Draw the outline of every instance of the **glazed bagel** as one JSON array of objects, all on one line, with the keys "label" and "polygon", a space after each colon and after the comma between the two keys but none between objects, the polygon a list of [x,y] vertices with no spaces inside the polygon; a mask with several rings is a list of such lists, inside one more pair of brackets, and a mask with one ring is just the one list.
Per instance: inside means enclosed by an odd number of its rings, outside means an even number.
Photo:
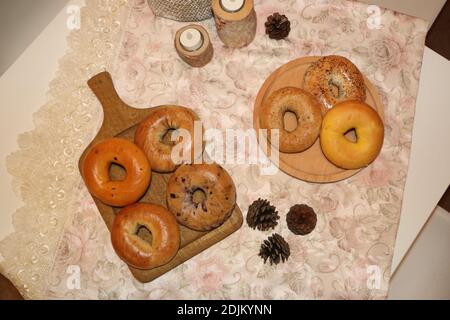
[{"label": "glazed bagel", "polygon": [[[220,166],[216,164],[202,164],[198,165],[184,165],[178,168],[176,172],[170,177],[167,188],[167,201],[169,210],[174,214],[179,223],[191,229],[199,231],[208,231],[221,225],[229,218],[233,211],[236,203],[236,190],[232,179],[226,171]],[[201,194],[200,200],[196,199],[197,192]]]},{"label": "glazed bagel", "polygon": [[357,67],[349,60],[343,57],[333,55],[323,57],[316,62],[310,65],[305,74],[303,88],[315,96],[324,107],[323,113],[330,109],[337,103],[349,100],[366,101],[366,90],[363,76]]},{"label": "glazed bagel", "polygon": [[[268,134],[268,138],[271,143],[276,145],[270,133],[270,129],[279,129],[279,151],[286,153],[296,153],[301,152],[312,146],[319,136],[322,119],[321,111],[321,107],[317,100],[310,94],[300,88],[286,87],[273,92],[263,104],[260,115],[260,128],[269,130]],[[284,122],[284,116],[288,111],[296,114],[298,126],[294,131],[290,132],[285,129]]]},{"label": "glazed bagel", "polygon": [[[347,101],[338,104],[327,113],[324,118],[320,135],[320,139],[322,150],[327,159],[335,165],[344,169],[358,169],[366,166],[375,160],[382,148],[384,137],[384,126],[380,117],[376,111],[368,105],[362,102],[356,101]],[[356,137],[356,142],[352,142],[344,136],[348,131],[355,129]]]},{"label": "glazed bagel", "polygon": [[172,133],[179,129],[183,129],[189,132],[191,139],[191,144],[184,149],[190,156],[190,161],[192,161],[194,156],[194,122],[199,119],[193,111],[183,107],[170,105],[157,108],[144,120],[139,125],[135,134],[135,142],[144,152],[148,158],[153,171],[162,173],[166,173],[175,171],[179,164],[174,163],[172,159],[172,151],[174,146],[182,142],[181,136],[175,141],[171,140]]},{"label": "glazed bagel", "polygon": [[[166,264],[171,261],[178,251],[180,244],[180,234],[179,227],[173,215],[166,208],[153,204],[139,203],[124,208],[115,217],[111,231],[111,236],[112,244],[119,257],[132,267],[145,270],[152,269]],[[139,229],[145,227],[151,234],[151,244],[138,235]]]},{"label": "glazed bagel", "polygon": [[[112,138],[100,142],[91,147],[83,160],[82,169],[82,174],[88,189],[92,195],[104,203],[111,206],[120,207],[128,205],[137,201],[144,195],[148,188],[151,180],[151,169],[146,156],[135,144],[124,139],[116,138]],[[116,164],[122,166],[126,172],[126,179],[119,181],[113,181],[110,177],[109,171],[112,164]]]}]

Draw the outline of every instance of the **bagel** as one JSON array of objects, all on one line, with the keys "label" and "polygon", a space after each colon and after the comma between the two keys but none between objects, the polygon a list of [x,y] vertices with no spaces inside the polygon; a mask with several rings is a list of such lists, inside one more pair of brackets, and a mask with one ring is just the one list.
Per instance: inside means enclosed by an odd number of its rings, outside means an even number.
[{"label": "bagel", "polygon": [[[111,236],[112,244],[118,256],[129,265],[135,268],[146,270],[152,269],[161,266],[170,262],[179,250],[180,242],[180,232],[177,222],[171,213],[163,207],[158,205],[143,203],[138,203],[124,208],[115,217],[111,231]],[[146,241],[138,235],[140,228],[146,228],[151,234],[151,242]]]},{"label": "bagel", "polygon": [[160,173],[167,173],[175,171],[180,164],[173,161],[172,156],[172,150],[177,144],[182,142],[181,138],[173,141],[172,133],[180,129],[184,129],[190,134],[191,142],[184,151],[188,153],[192,162],[194,158],[194,124],[196,120],[199,120],[198,116],[191,110],[180,106],[168,105],[156,109],[145,119],[140,123],[135,133],[135,143],[143,150],[147,157],[153,170]]},{"label": "bagel", "polygon": [[[90,148],[85,157],[82,164],[82,174],[88,189],[92,195],[107,205],[118,207],[122,207],[133,203],[139,200],[145,193],[150,185],[151,177],[151,168],[146,156],[136,145],[127,140],[119,138],[110,138],[97,143]],[[116,164],[122,166],[126,172],[126,176],[124,180],[119,181],[115,180],[111,180],[109,172],[112,164]]]},{"label": "bagel", "polygon": [[[310,94],[300,88],[290,87],[286,87],[273,92],[263,104],[260,115],[260,128],[268,130],[268,139],[274,146],[278,143],[272,139],[271,130],[279,129],[279,151],[286,153],[297,153],[305,150],[312,146],[319,136],[322,119],[321,111],[321,107],[317,100]],[[285,129],[284,122],[284,117],[287,112],[293,112],[297,119],[297,126],[295,130],[290,132]]]},{"label": "bagel", "polygon": [[366,90],[363,76],[357,67],[349,60],[341,56],[332,55],[323,57],[309,66],[305,74],[304,79],[303,88],[315,96],[323,106],[323,114],[340,102],[351,100],[366,101]]},{"label": "bagel", "polygon": [[[329,111],[324,118],[320,135],[320,141],[322,150],[327,159],[335,165],[344,169],[358,169],[367,166],[375,160],[382,148],[384,137],[384,128],[383,121],[375,110],[365,103],[358,101],[347,101],[338,104]],[[356,137],[356,142],[351,141],[345,137],[345,133],[355,129]]]},{"label": "bagel", "polygon": [[[228,173],[220,166],[216,164],[200,164],[196,165],[183,165],[170,177],[167,188],[167,201],[169,210],[174,214],[179,223],[191,229],[199,231],[209,231],[221,225],[229,218],[233,211],[236,203],[236,190],[232,179]],[[201,196],[197,199],[197,194]]]}]

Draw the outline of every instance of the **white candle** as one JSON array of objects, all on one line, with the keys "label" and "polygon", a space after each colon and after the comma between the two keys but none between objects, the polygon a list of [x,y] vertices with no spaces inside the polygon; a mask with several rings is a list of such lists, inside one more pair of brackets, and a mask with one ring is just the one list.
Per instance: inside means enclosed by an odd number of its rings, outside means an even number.
[{"label": "white candle", "polygon": [[238,11],[244,6],[245,0],[220,0],[220,3],[223,9],[228,12],[236,12]]},{"label": "white candle", "polygon": [[180,37],[180,42],[184,49],[188,50],[189,51],[194,51],[199,49],[203,44],[203,38],[201,34],[197,29],[193,28],[189,28],[182,32],[181,36]]}]

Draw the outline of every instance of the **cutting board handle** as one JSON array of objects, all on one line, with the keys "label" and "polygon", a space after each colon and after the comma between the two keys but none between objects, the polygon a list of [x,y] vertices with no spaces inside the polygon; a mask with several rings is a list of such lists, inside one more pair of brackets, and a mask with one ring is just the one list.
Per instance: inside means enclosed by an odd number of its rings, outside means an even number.
[{"label": "cutting board handle", "polygon": [[122,101],[115,88],[113,82],[111,75],[107,72],[103,72],[94,76],[88,81],[88,85],[101,103],[104,113],[104,117],[103,126],[106,123],[120,128],[122,123],[126,123],[130,113],[134,109]]}]

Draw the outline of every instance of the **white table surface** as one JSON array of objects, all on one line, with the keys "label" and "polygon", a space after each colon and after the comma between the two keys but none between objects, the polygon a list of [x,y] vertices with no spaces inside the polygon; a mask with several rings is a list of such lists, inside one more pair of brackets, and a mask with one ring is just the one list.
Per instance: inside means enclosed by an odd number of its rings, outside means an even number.
[{"label": "white table surface", "polygon": [[[424,58],[419,95],[416,110],[410,166],[406,185],[399,229],[393,262],[393,270],[396,269],[429,217],[450,182],[450,170],[447,169],[450,162],[450,127],[447,122],[450,117],[450,91],[448,85],[448,76],[450,72],[450,62],[426,47]],[[0,132],[2,139],[0,147],[0,190],[2,205],[0,216],[0,240],[12,231],[12,214],[23,204],[12,190],[12,180],[5,167],[5,157],[17,149],[16,136],[33,128],[32,115],[45,101],[49,82],[54,76],[59,58],[63,56],[67,48],[66,37],[71,31],[65,26],[68,18],[66,11],[62,10],[40,35],[5,73],[0,77]],[[69,4],[82,4],[83,0],[71,0]]]},{"label": "white table surface", "polygon": [[48,24],[67,4],[66,0],[9,0],[0,0],[0,43],[8,45],[2,45],[0,53],[0,76],[5,71],[15,62],[17,58],[43,30]]}]

